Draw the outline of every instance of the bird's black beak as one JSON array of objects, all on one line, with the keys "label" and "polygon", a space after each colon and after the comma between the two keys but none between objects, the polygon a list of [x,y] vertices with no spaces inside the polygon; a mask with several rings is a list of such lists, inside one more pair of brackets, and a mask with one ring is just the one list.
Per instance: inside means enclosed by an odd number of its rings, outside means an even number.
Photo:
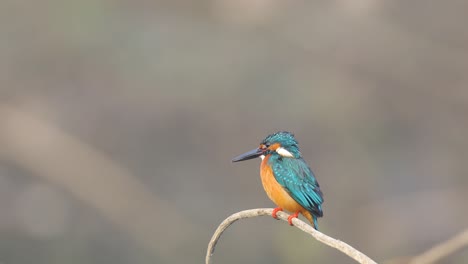
[{"label": "bird's black beak", "polygon": [[259,148],[255,149],[245,153],[238,156],[233,159],[232,158],[232,162],[237,162],[252,159],[261,156],[264,152],[264,150],[263,150]]}]

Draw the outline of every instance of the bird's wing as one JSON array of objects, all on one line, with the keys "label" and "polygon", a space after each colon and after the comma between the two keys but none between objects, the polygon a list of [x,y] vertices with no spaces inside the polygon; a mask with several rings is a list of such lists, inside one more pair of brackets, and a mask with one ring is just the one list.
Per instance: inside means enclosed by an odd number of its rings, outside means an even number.
[{"label": "bird's wing", "polygon": [[321,205],[323,202],[323,197],[318,183],[312,171],[302,158],[297,159],[291,158],[282,158],[272,164],[273,173],[275,178],[282,187],[290,194],[292,198],[308,211],[319,217],[323,216]]}]

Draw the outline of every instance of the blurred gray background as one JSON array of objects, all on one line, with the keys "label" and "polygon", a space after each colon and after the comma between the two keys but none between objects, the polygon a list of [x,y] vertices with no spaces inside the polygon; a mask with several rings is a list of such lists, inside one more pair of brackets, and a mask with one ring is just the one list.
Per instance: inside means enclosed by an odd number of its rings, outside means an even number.
[{"label": "blurred gray background", "polygon": [[[324,217],[319,221],[320,231],[349,243],[378,261],[416,255],[468,227],[468,170],[468,88],[468,1],[383,1],[379,0],[291,1],[268,0],[170,1],[27,1],[5,0],[0,8],[0,263],[202,263],[209,238],[219,223],[230,214],[244,209],[273,206],[262,189],[258,174],[259,160],[231,165],[231,158],[255,147],[269,133],[284,129],[295,133],[304,156],[316,174],[325,196]],[[263,217],[237,222],[222,237],[214,256],[214,263],[354,263],[351,259],[283,223]],[[460,251],[442,263],[468,263],[468,251]]]}]

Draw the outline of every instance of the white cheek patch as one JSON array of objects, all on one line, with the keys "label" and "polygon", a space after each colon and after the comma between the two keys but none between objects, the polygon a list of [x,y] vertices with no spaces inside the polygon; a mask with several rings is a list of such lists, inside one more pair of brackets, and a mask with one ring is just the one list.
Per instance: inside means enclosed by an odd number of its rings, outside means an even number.
[{"label": "white cheek patch", "polygon": [[276,152],[282,156],[285,157],[294,157],[292,153],[291,153],[287,150],[282,147],[280,147],[276,149]]},{"label": "white cheek patch", "polygon": [[261,160],[263,160],[265,157],[265,155],[260,155]]}]

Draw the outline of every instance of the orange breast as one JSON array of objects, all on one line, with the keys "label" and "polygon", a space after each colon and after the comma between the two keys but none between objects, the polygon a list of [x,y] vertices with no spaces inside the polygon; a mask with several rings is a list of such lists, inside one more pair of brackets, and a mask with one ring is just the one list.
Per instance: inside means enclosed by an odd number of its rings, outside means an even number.
[{"label": "orange breast", "polygon": [[276,180],[274,176],[271,168],[268,164],[269,155],[263,159],[261,164],[260,173],[262,184],[265,191],[270,199],[279,207],[291,212],[295,212],[299,211],[302,213],[307,211],[293,199]]}]

